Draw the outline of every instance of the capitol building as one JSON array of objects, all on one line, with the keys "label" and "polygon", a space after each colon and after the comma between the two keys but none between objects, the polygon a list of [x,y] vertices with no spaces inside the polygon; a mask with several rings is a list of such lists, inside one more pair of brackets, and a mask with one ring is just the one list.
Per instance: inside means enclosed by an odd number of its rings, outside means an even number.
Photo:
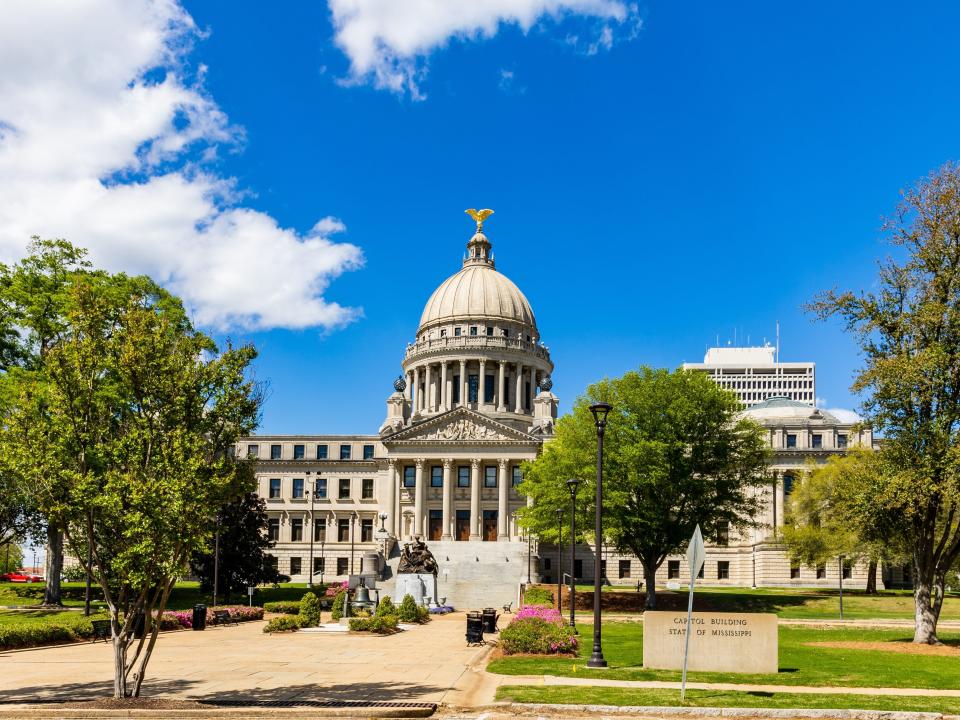
[{"label": "capitol building", "polygon": [[[315,581],[343,580],[354,573],[376,577],[379,588],[391,591],[401,545],[420,535],[429,545],[440,566],[437,595],[459,608],[494,606],[515,600],[519,582],[557,582],[558,572],[570,573],[568,549],[561,571],[556,547],[539,545],[518,526],[516,512],[529,501],[518,491],[524,462],[533,460],[553,435],[559,399],[552,393],[554,365],[539,332],[534,312],[521,290],[497,269],[490,242],[482,230],[487,211],[481,211],[460,269],[440,284],[427,300],[412,342],[402,352],[400,373],[386,402],[385,418],[376,435],[279,436],[261,435],[240,439],[237,453],[255,457],[258,491],[267,504],[275,567],[296,582],[307,582],[312,565]],[[872,445],[871,434],[805,403],[785,397],[771,397],[744,410],[764,426],[774,454],[764,527],[738,538],[731,533],[708,540],[704,583],[748,585],[835,584],[840,568],[794,568],[771,531],[782,522],[784,502],[794,481],[810,459],[819,462],[854,445]],[[642,574],[638,559],[605,552],[603,575],[610,583],[635,585]],[[593,578],[593,556],[590,547],[581,546],[574,569],[575,577]],[[683,565],[677,557],[663,562],[657,582],[683,581]],[[855,586],[866,581],[862,569],[843,568],[845,579]]]}]

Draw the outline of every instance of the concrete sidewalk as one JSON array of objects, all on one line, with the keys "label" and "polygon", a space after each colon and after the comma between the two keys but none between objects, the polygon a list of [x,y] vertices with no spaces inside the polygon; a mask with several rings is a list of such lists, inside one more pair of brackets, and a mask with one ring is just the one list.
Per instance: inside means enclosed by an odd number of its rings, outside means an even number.
[{"label": "concrete sidewalk", "polygon": [[[470,667],[476,667],[490,649],[465,646],[465,616],[461,613],[435,617],[430,623],[394,635],[285,633],[264,635],[262,621],[196,632],[187,630],[162,634],[158,640],[144,686],[143,696],[212,701],[244,700],[250,702],[305,700],[342,701],[444,702],[460,681],[473,680],[477,674],[465,675]],[[60,702],[108,697],[112,692],[113,662],[109,643],[86,643],[0,653],[0,703]]]}]

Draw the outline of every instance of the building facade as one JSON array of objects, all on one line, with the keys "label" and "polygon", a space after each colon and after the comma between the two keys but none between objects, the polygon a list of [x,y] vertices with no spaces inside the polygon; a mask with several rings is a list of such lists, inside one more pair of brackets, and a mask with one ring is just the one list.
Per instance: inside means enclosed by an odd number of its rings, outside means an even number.
[{"label": "building facade", "polygon": [[775,348],[768,344],[760,347],[717,347],[707,349],[703,363],[683,363],[684,369],[705,372],[720,386],[736,393],[744,407],[750,407],[774,397],[785,397],[813,406],[816,400],[816,383],[815,362],[797,362],[785,363],[779,362]]}]

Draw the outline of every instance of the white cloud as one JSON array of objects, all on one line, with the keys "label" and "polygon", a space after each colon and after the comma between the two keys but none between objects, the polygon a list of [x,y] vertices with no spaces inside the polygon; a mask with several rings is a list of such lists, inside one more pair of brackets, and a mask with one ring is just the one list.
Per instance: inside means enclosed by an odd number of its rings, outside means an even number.
[{"label": "white cloud", "polygon": [[205,68],[190,69],[191,42],[201,36],[190,17],[175,0],[8,0],[0,5],[0,259],[11,261],[22,254],[30,236],[62,237],[90,249],[93,262],[110,269],[149,274],[182,296],[200,324],[219,330],[341,326],[358,316],[359,311],[326,300],[323,295],[333,277],[362,265],[362,252],[351,244],[331,242],[329,236],[346,228],[337,218],[322,218],[306,235],[280,226],[270,215],[246,207],[233,179],[216,172],[217,149],[236,146],[244,138],[202,86]]},{"label": "white cloud", "polygon": [[826,412],[834,416],[843,423],[851,423],[851,424],[860,422],[862,419],[857,413],[852,410],[837,408],[826,409]]},{"label": "white cloud", "polygon": [[502,24],[514,24],[525,33],[544,19],[558,21],[571,16],[587,18],[595,23],[597,38],[587,46],[587,54],[612,47],[615,29],[624,31],[633,38],[641,25],[637,5],[620,0],[403,0],[328,0],[332,15],[336,41],[350,60],[349,83],[371,82],[377,87],[400,93],[409,92],[415,98],[423,97],[419,87],[425,72],[423,61],[432,51],[443,46],[452,38],[477,39],[494,37]]}]

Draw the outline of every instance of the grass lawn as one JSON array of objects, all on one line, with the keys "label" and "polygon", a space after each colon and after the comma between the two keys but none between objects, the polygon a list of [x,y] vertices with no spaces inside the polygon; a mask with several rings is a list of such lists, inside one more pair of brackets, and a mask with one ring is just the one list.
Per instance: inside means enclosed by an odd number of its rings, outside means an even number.
[{"label": "grass lawn", "polygon": [[[808,645],[814,642],[834,642],[857,641],[884,644],[893,641],[908,641],[912,638],[907,630],[886,630],[851,628],[828,628],[780,626],[779,631],[779,674],[745,674],[706,672],[688,672],[689,681],[765,684],[825,686],[955,688],[960,686],[960,656],[909,654],[884,650],[837,648]],[[610,666],[601,676],[610,679],[680,681],[680,671],[647,670],[642,667],[642,623],[609,623],[603,629],[603,652]],[[505,657],[489,663],[488,672],[507,675],[534,675],[583,676],[592,672],[585,667],[591,652],[592,625],[580,625],[581,645],[579,658]],[[944,633],[939,637],[949,644],[960,645],[960,633]]]},{"label": "grass lawn", "polygon": [[793,709],[816,708],[939,712],[947,714],[960,714],[960,697],[916,697],[832,694],[767,693],[701,690],[688,690],[685,701],[680,701],[679,690],[635,689],[596,687],[573,687],[503,686],[498,689],[496,699],[527,703],[589,704],[607,705],[658,706],[765,708],[789,708]]},{"label": "grass lawn", "polygon": [[[74,618],[83,617],[83,613],[73,610],[56,610],[39,609],[35,610],[0,610],[0,627],[13,624],[40,624],[57,621],[63,618]],[[108,617],[98,608],[92,608],[91,616]]]}]

